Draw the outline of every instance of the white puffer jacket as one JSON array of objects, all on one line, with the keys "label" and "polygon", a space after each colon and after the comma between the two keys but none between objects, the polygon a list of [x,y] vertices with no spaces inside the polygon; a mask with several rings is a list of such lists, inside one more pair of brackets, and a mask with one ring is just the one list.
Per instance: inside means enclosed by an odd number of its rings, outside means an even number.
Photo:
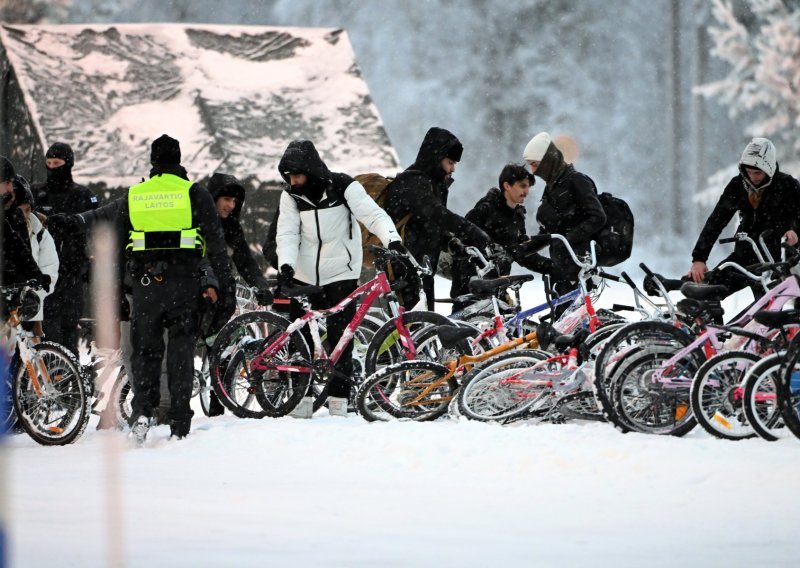
[{"label": "white puffer jacket", "polygon": [[[287,264],[295,270],[295,278],[303,282],[320,286],[342,280],[359,279],[363,258],[360,228],[357,221],[361,222],[387,246],[391,241],[401,241],[390,217],[367,193],[361,184],[342,174],[333,174],[333,183],[321,201],[316,204],[304,196],[282,191],[276,237],[279,267]],[[348,183],[343,193],[346,204],[342,199],[342,191],[335,186],[345,179]]]},{"label": "white puffer jacket", "polygon": [[32,213],[26,216],[32,255],[42,273],[49,276],[51,280],[48,292],[40,289],[36,292],[41,301],[39,311],[36,316],[27,321],[41,321],[43,318],[43,306],[45,297],[49,295],[54,289],[58,279],[59,269],[59,260],[55,243],[50,233],[41,223],[35,214]]}]

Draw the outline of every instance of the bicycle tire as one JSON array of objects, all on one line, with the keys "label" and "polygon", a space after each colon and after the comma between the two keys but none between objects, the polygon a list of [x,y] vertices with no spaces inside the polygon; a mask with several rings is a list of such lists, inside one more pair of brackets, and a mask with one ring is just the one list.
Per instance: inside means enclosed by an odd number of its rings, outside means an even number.
[{"label": "bicycle tire", "polygon": [[51,381],[46,381],[41,374],[41,366],[37,364],[32,365],[40,388],[48,391],[41,396],[35,392],[35,388],[24,364],[18,368],[14,382],[14,406],[19,424],[28,435],[41,445],[67,445],[75,442],[85,430],[91,415],[92,389],[74,354],[62,346],[52,342],[43,342],[32,346],[36,357],[41,357]]},{"label": "bicycle tire", "polygon": [[130,377],[124,367],[120,367],[119,371],[110,394],[109,405],[109,409],[116,424],[118,429],[123,429],[129,426],[132,414],[132,406],[133,392]]},{"label": "bicycle tire", "polygon": [[[246,313],[226,323],[217,335],[209,354],[209,370],[214,391],[222,404],[236,416],[242,418],[280,417],[289,414],[307,393],[312,373],[277,371],[252,371],[248,364],[269,342],[271,338],[284,331],[292,322],[269,310]],[[299,332],[294,332],[286,346],[269,361],[273,363],[310,362],[310,354],[304,338]]]},{"label": "bicycle tire", "polygon": [[[369,377],[382,367],[408,360],[399,339],[394,320],[389,320],[378,329],[369,344],[364,360],[364,375]],[[429,326],[456,325],[453,321],[443,315],[426,311],[416,311],[403,313],[403,323],[412,335],[412,340],[419,331]],[[418,352],[415,359],[438,360],[434,349],[426,353]]]},{"label": "bicycle tire", "polygon": [[785,426],[780,410],[777,397],[778,386],[781,379],[781,368],[786,353],[774,353],[762,359],[750,368],[744,379],[744,389],[743,406],[748,421],[757,435],[767,441],[775,441],[792,433]]},{"label": "bicycle tire", "polygon": [[589,391],[580,391],[565,395],[558,400],[554,407],[553,412],[558,413],[568,420],[579,420],[601,422],[606,422],[605,418],[598,408],[593,392]]},{"label": "bicycle tire", "polygon": [[619,428],[623,425],[629,425],[633,430],[643,433],[662,435],[683,436],[695,427],[696,421],[691,411],[690,398],[690,381],[702,363],[696,353],[690,353],[674,365],[667,378],[672,379],[678,374],[684,384],[672,385],[666,389],[660,381],[654,381],[653,372],[682,348],[676,345],[648,344],[624,359],[615,371],[612,381],[612,401],[614,412],[607,418]]},{"label": "bicycle tire", "polygon": [[781,379],[778,386],[778,401],[783,421],[785,425],[796,437],[800,438],[800,334],[792,340],[787,353],[780,374]]},{"label": "bicycle tire", "polygon": [[542,400],[548,389],[524,385],[519,388],[501,383],[512,375],[528,370],[537,365],[546,361],[546,355],[537,350],[513,350],[493,357],[476,366],[462,379],[462,383],[457,395],[460,414],[468,419],[486,422],[503,421],[525,412]]},{"label": "bicycle tire", "polygon": [[[356,406],[360,415],[371,421],[386,421],[392,419],[408,419],[421,422],[434,420],[447,412],[447,408],[457,388],[455,377],[451,377],[425,395],[425,399],[419,399],[420,394],[433,382],[440,380],[448,374],[450,370],[445,366],[431,361],[411,360],[384,367],[369,377],[359,389],[356,398]],[[423,376],[425,381],[421,383],[413,382]]]},{"label": "bicycle tire", "polygon": [[607,340],[594,361],[593,374],[591,384],[599,409],[608,422],[620,431],[625,433],[635,429],[632,424],[628,424],[617,413],[611,398],[611,382],[616,370],[628,357],[636,353],[637,349],[643,345],[649,344],[658,345],[675,345],[682,347],[689,345],[693,339],[691,335],[669,323],[652,321],[644,321],[627,324],[618,329]]},{"label": "bicycle tire", "polygon": [[693,415],[698,423],[705,431],[718,438],[732,440],[752,438],[757,435],[747,420],[744,411],[742,396],[742,384],[747,371],[762,358],[753,352],[733,350],[717,354],[709,359],[698,369],[690,388],[690,398]]}]

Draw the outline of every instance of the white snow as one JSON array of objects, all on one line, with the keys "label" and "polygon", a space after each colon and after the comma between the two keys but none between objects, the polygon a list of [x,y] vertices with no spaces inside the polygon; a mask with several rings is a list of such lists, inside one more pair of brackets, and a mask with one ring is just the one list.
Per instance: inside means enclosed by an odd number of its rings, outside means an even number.
[{"label": "white snow", "polygon": [[[70,447],[43,448],[24,435],[9,439],[11,566],[103,566],[115,561],[128,566],[536,566],[796,566],[796,525],[800,494],[793,490],[800,464],[800,443],[791,437],[772,444],[755,439],[735,443],[714,439],[698,429],[682,439],[620,433],[605,424],[495,426],[462,421],[367,423],[353,414],[347,419],[331,418],[323,408],[312,420],[241,420],[230,416],[205,418],[197,407],[191,435],[183,441],[169,442],[167,426],[155,427],[145,448],[129,448],[124,433],[95,431],[95,418],[82,438]],[[625,300],[625,293],[611,286],[600,303]],[[538,300],[540,283],[525,285],[526,304]],[[109,534],[120,536],[119,552],[110,556]],[[439,279],[440,292],[448,284]],[[119,534],[108,528],[121,525]]]}]

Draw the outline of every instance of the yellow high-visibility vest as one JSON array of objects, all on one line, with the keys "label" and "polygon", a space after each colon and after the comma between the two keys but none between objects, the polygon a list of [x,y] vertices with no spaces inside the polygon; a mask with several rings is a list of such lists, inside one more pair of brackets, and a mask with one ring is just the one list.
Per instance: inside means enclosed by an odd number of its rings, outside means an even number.
[{"label": "yellow high-visibility vest", "polygon": [[160,174],[130,188],[128,196],[129,216],[132,227],[127,248],[131,252],[159,250],[199,250],[205,255],[205,242],[197,227],[192,227],[192,210],[189,191],[193,183],[172,174]]}]

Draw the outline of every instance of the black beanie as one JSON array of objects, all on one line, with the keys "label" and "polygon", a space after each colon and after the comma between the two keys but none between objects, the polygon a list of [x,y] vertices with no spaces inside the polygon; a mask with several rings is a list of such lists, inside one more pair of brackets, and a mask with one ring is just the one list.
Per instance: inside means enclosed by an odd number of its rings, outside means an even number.
[{"label": "black beanie", "polygon": [[50,146],[46,154],[45,158],[55,158],[65,160],[65,166],[70,170],[74,164],[74,152],[68,144],[61,142],[56,142]]},{"label": "black beanie", "polygon": [[16,175],[16,173],[13,165],[5,156],[0,156],[0,182],[13,181]]},{"label": "black beanie", "polygon": [[165,134],[152,142],[151,149],[151,165],[180,165],[181,161],[181,154],[179,142]]}]

